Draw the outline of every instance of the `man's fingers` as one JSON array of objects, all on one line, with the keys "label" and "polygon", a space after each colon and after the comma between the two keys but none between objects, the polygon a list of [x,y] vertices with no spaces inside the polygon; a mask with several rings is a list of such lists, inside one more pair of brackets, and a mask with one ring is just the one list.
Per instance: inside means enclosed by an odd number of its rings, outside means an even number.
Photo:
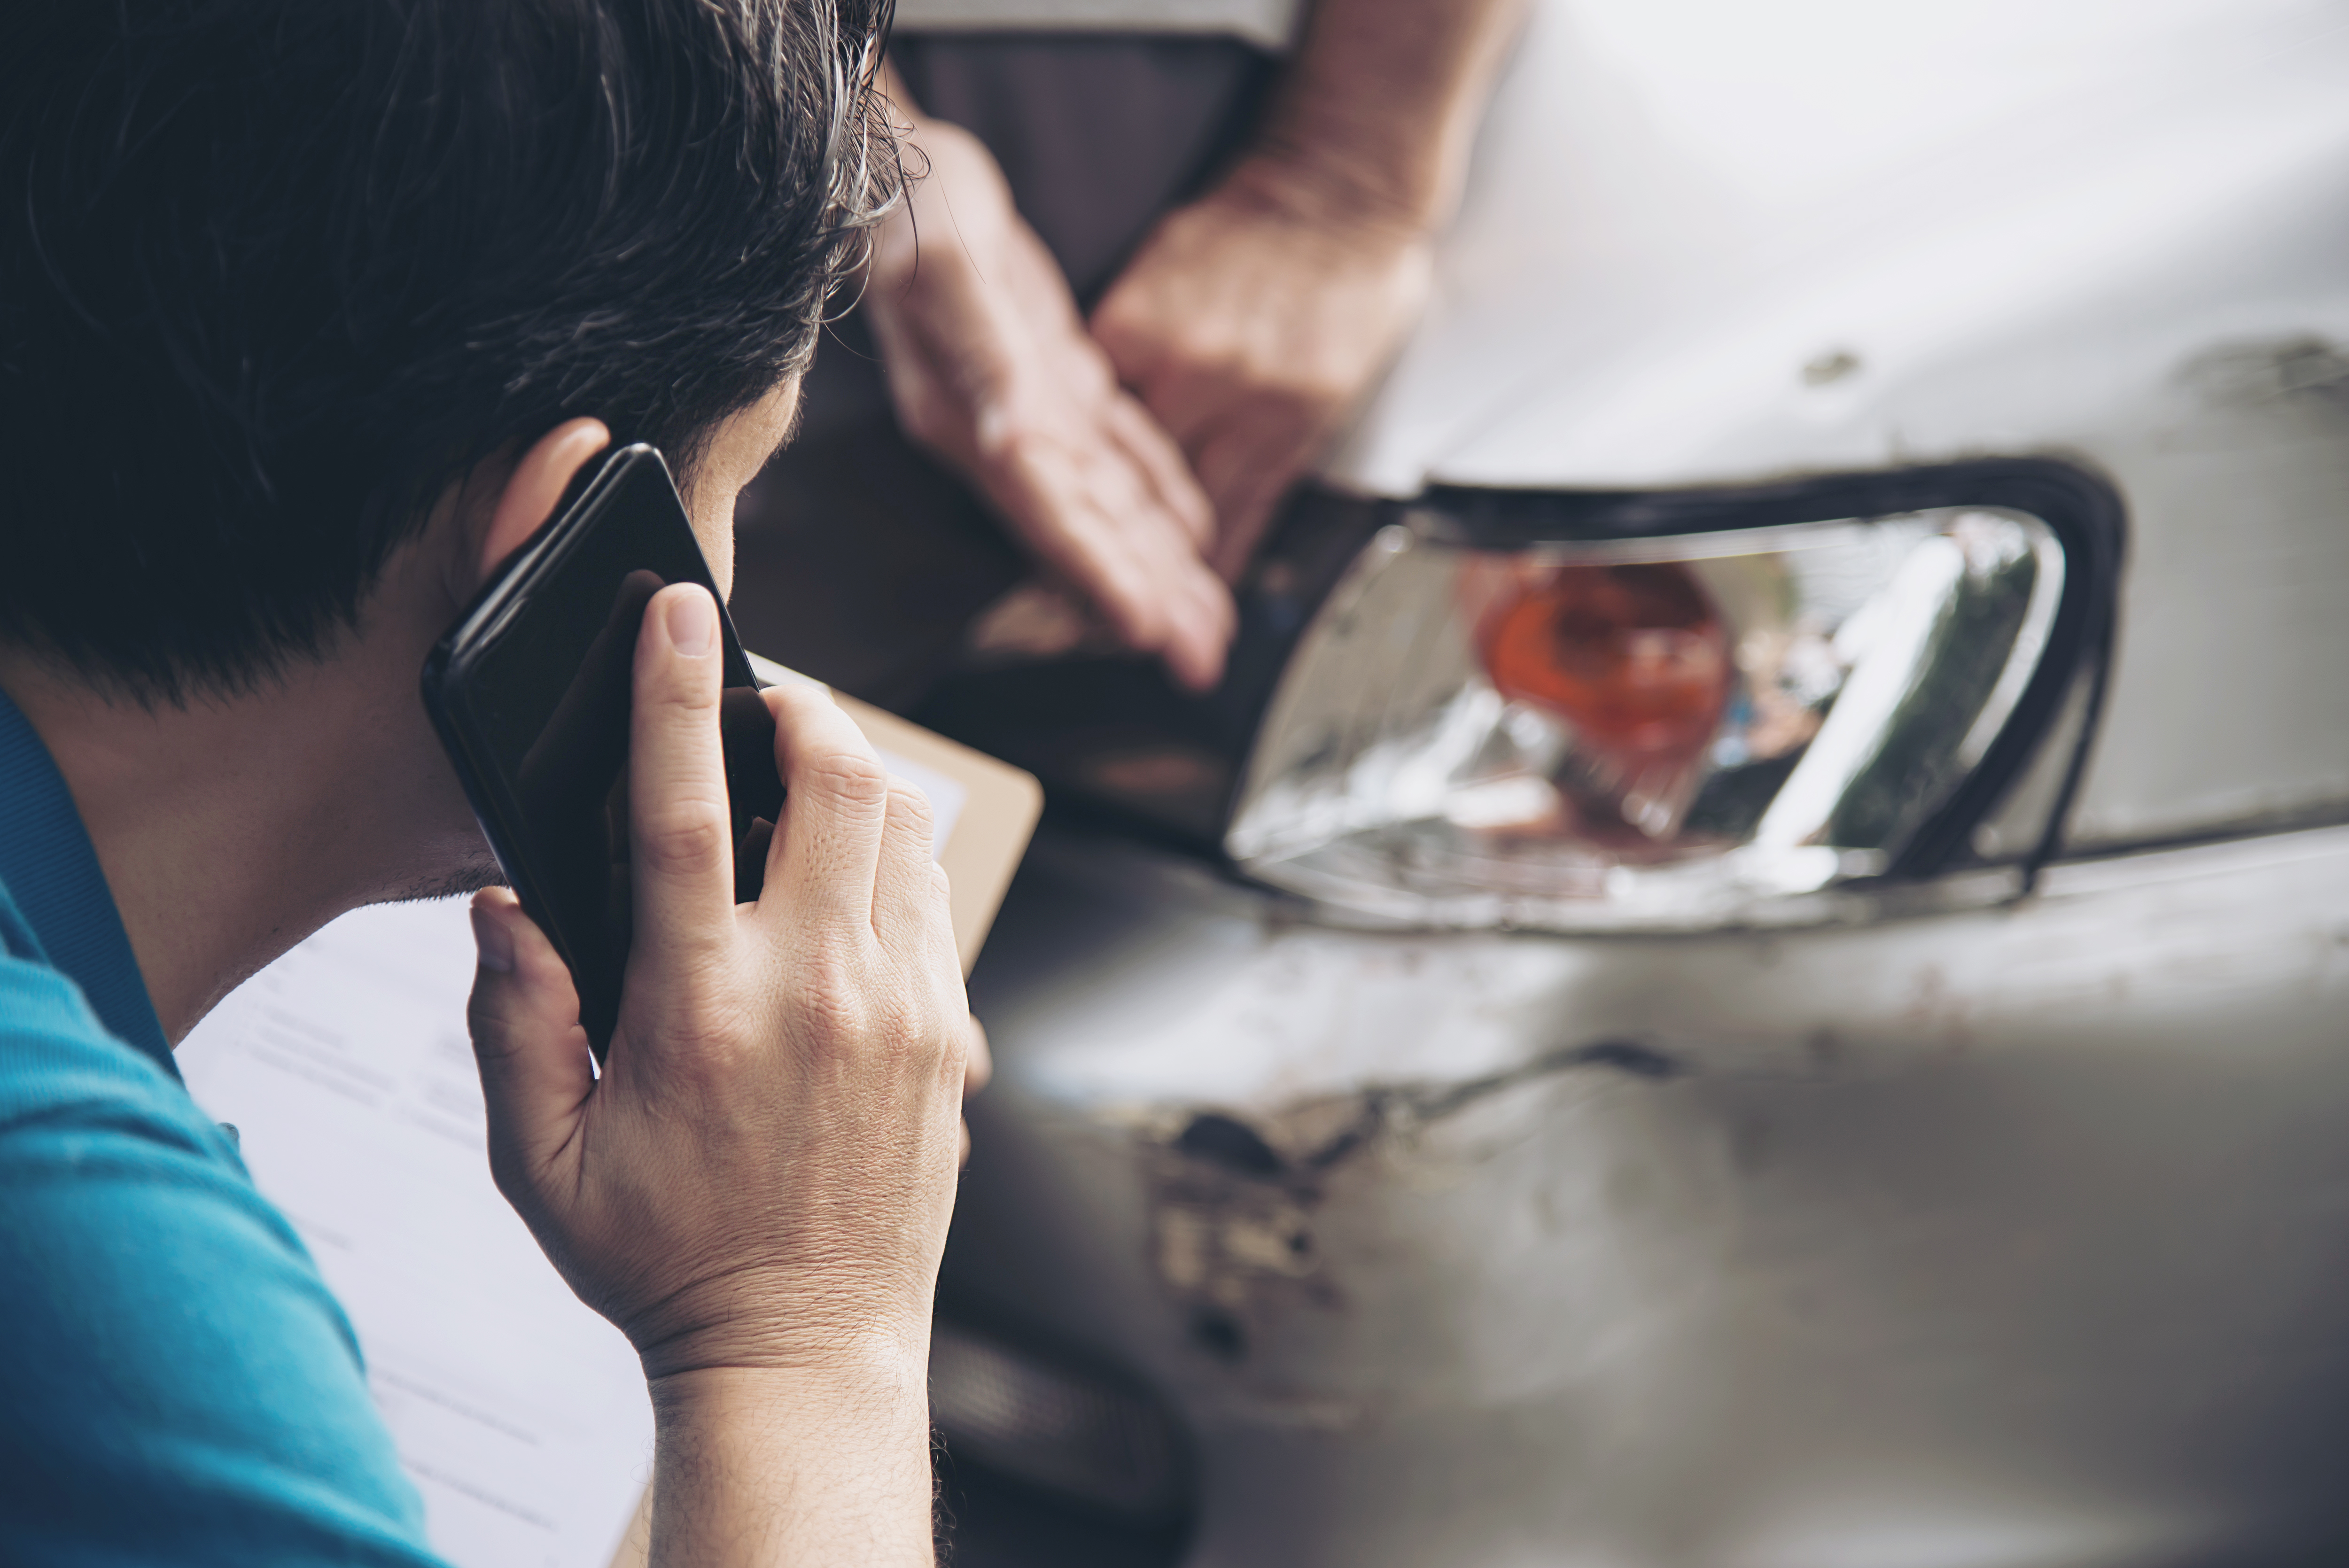
[{"label": "man's fingers", "polygon": [[1161,654],[1176,682],[1194,690],[1208,690],[1220,677],[1237,622],[1237,609],[1230,588],[1216,573],[1191,537],[1164,523],[1130,540],[1143,581],[1148,584],[1156,615],[1154,642],[1133,645]]},{"label": "man's fingers", "polygon": [[1116,392],[1103,413],[1104,424],[1118,448],[1148,487],[1157,505],[1179,525],[1195,551],[1204,552],[1215,537],[1215,510],[1211,500],[1194,476],[1181,449],[1135,397],[1121,389]]},{"label": "man's fingers", "polygon": [[579,1025],[576,991],[560,957],[507,889],[491,889],[477,896],[471,910],[480,958],[467,1016],[485,1096],[492,1166],[502,1188],[516,1202],[534,1193],[533,1182],[549,1160],[569,1142],[579,1112],[595,1087],[587,1037]]},{"label": "man's fingers", "polygon": [[1071,453],[1054,444],[1037,441],[1016,449],[986,474],[986,490],[1007,518],[1046,562],[1063,574],[1102,613],[1123,641],[1137,648],[1154,650],[1166,639],[1165,608],[1159,585],[1131,533],[1133,520],[1112,516],[1098,505]]},{"label": "man's fingers", "polygon": [[[975,1016],[968,1019],[968,1039],[966,1051],[963,1093],[965,1099],[980,1091],[992,1077],[992,1063],[986,1031]],[[958,1163],[967,1167],[971,1154],[972,1137],[967,1118],[959,1124]]]},{"label": "man's fingers", "polygon": [[1256,484],[1231,497],[1222,510],[1224,521],[1221,536],[1210,557],[1211,566],[1222,580],[1236,582],[1243,575],[1269,529],[1289,488],[1288,483]]},{"label": "man's fingers", "polygon": [[1231,421],[1206,433],[1196,452],[1197,469],[1218,511],[1218,540],[1208,554],[1212,565],[1226,580],[1237,580],[1260,542],[1283,496],[1309,462],[1320,434],[1299,417]]},{"label": "man's fingers", "polygon": [[778,763],[787,786],[783,821],[774,838],[760,908],[782,907],[793,920],[817,920],[843,929],[867,930],[873,919],[874,888],[888,810],[888,779],[877,754],[858,727],[820,686],[792,685],[770,688],[766,695],[777,720]]},{"label": "man's fingers", "polygon": [[934,843],[935,816],[931,804],[920,790],[900,779],[890,779],[887,790],[883,843],[879,854],[872,918],[875,936],[887,947],[913,955],[927,956],[928,923],[936,914]]},{"label": "man's fingers", "polygon": [[1164,589],[1167,631],[1159,651],[1175,682],[1196,693],[1214,687],[1222,676],[1237,618],[1229,587],[1203,562],[1192,558],[1168,572]]},{"label": "man's fingers", "polygon": [[631,967],[642,961],[654,974],[687,975],[731,941],[733,898],[730,827],[719,715],[721,692],[721,636],[717,602],[698,584],[675,584],[662,590],[647,605],[636,645],[629,756],[629,799],[634,917]]},{"label": "man's fingers", "polygon": [[964,1095],[968,1097],[982,1090],[992,1078],[992,1058],[986,1030],[974,1015],[968,1021],[969,1039],[967,1048]]},{"label": "man's fingers", "polygon": [[1220,675],[1237,616],[1228,589],[1207,564],[1187,525],[1154,502],[1143,476],[1104,435],[1102,449],[1090,468],[1053,458],[1065,456],[1040,447],[988,487],[1040,552],[1085,594],[1127,646],[1164,656],[1177,681],[1195,690],[1212,686]]}]

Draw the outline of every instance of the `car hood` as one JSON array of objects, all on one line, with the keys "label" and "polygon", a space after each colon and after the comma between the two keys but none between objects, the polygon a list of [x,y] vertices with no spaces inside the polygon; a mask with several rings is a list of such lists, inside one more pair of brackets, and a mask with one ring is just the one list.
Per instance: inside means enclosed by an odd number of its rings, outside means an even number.
[{"label": "car hood", "polygon": [[1877,6],[1823,0],[1758,8],[1702,0],[1541,0],[1489,114],[1460,215],[1442,243],[1434,307],[1331,472],[1361,488],[1407,495],[1427,481],[1611,488],[1692,485],[2066,444],[2097,448],[2111,427],[2145,419],[2144,399],[2210,349],[2268,338],[2349,330],[2349,271],[2337,264],[2349,220],[2349,100],[2338,90],[2349,53],[2338,5],[2307,0],[2168,0],[2150,5],[1999,0],[1967,7]]},{"label": "car hood", "polygon": [[1540,0],[1492,108],[1458,220],[1443,242],[1433,307],[1329,471],[1340,487],[1404,497],[1431,482],[1560,489],[1689,488],[2018,453],[2057,455],[2103,472],[2125,499],[2131,533],[2110,702],[2071,828],[2075,849],[2111,848],[2333,819],[2349,808],[2349,685],[2328,678],[2349,656],[2333,585],[2349,580],[2349,531],[2337,525],[2349,462],[2349,46],[2338,5],[2309,0],[1996,0],[1957,9],[1808,0],[1761,8],[1702,0]]}]

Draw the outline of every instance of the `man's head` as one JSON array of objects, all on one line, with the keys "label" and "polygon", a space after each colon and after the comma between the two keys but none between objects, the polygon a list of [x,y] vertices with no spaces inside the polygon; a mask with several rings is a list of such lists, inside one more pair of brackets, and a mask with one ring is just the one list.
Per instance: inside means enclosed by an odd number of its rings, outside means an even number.
[{"label": "man's head", "polygon": [[893,190],[894,160],[866,90],[886,0],[12,0],[0,15],[0,638],[143,699],[242,690],[330,647],[357,620],[388,561],[459,481],[581,416],[661,446],[690,480],[715,437],[771,400],[812,353],[822,308],[862,222]]}]

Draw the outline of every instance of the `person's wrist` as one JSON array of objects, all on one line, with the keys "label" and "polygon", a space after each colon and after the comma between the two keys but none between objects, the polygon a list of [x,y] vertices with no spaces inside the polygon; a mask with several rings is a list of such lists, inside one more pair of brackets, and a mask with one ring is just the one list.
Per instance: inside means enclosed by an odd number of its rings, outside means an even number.
[{"label": "person's wrist", "polygon": [[885,1270],[856,1283],[836,1278],[830,1292],[812,1292],[801,1273],[755,1266],[727,1271],[666,1297],[654,1307],[616,1321],[628,1336],[649,1382],[696,1372],[769,1370],[861,1377],[873,1370],[926,1364],[930,1313],[928,1282]]},{"label": "person's wrist", "polygon": [[657,1372],[648,1360],[646,1377],[657,1418],[684,1419],[743,1404],[761,1405],[784,1398],[797,1406],[844,1408],[873,1414],[901,1405],[927,1409],[926,1335],[920,1346],[916,1347],[895,1336],[835,1346],[821,1357],[803,1357],[789,1363],[700,1364]]},{"label": "person's wrist", "polygon": [[890,1354],[870,1363],[818,1368],[718,1367],[677,1374],[650,1384],[656,1453],[651,1553],[655,1563],[814,1560],[926,1567],[932,1563],[932,1431],[925,1371]]},{"label": "person's wrist", "polygon": [[905,191],[896,207],[875,229],[868,250],[865,280],[868,287],[902,294],[937,281],[958,263],[968,264],[968,231],[986,227],[984,218],[998,202],[1007,200],[993,171],[991,154],[963,127],[909,112],[901,104],[896,108]]},{"label": "person's wrist", "polygon": [[896,304],[896,296],[911,286],[918,277],[918,230],[912,212],[912,197],[910,193],[872,230],[864,250],[862,282],[864,301],[884,310]]},{"label": "person's wrist", "polygon": [[1293,138],[1275,132],[1268,134],[1233,167],[1217,193],[1240,205],[1319,230],[1401,246],[1422,242],[1432,237],[1443,220],[1442,181],[1407,158],[1386,159],[1369,150],[1347,148],[1328,138]]}]

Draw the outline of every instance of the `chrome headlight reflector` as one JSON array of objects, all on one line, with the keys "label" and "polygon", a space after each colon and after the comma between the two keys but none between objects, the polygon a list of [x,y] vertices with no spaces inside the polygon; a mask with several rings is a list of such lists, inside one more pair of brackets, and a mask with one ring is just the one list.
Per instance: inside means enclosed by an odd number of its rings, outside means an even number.
[{"label": "chrome headlight reflector", "polygon": [[1615,536],[1493,541],[1439,507],[1408,507],[1363,550],[1301,636],[1257,734],[1225,840],[1227,851],[1247,872],[1345,912],[1423,925],[1584,930],[1686,929],[1821,918],[1823,892],[1901,871],[1981,777],[2026,705],[2044,710],[2059,625],[2079,641],[2075,569],[2060,531],[2032,511],[2007,505],[1943,505],[1879,515]]}]

